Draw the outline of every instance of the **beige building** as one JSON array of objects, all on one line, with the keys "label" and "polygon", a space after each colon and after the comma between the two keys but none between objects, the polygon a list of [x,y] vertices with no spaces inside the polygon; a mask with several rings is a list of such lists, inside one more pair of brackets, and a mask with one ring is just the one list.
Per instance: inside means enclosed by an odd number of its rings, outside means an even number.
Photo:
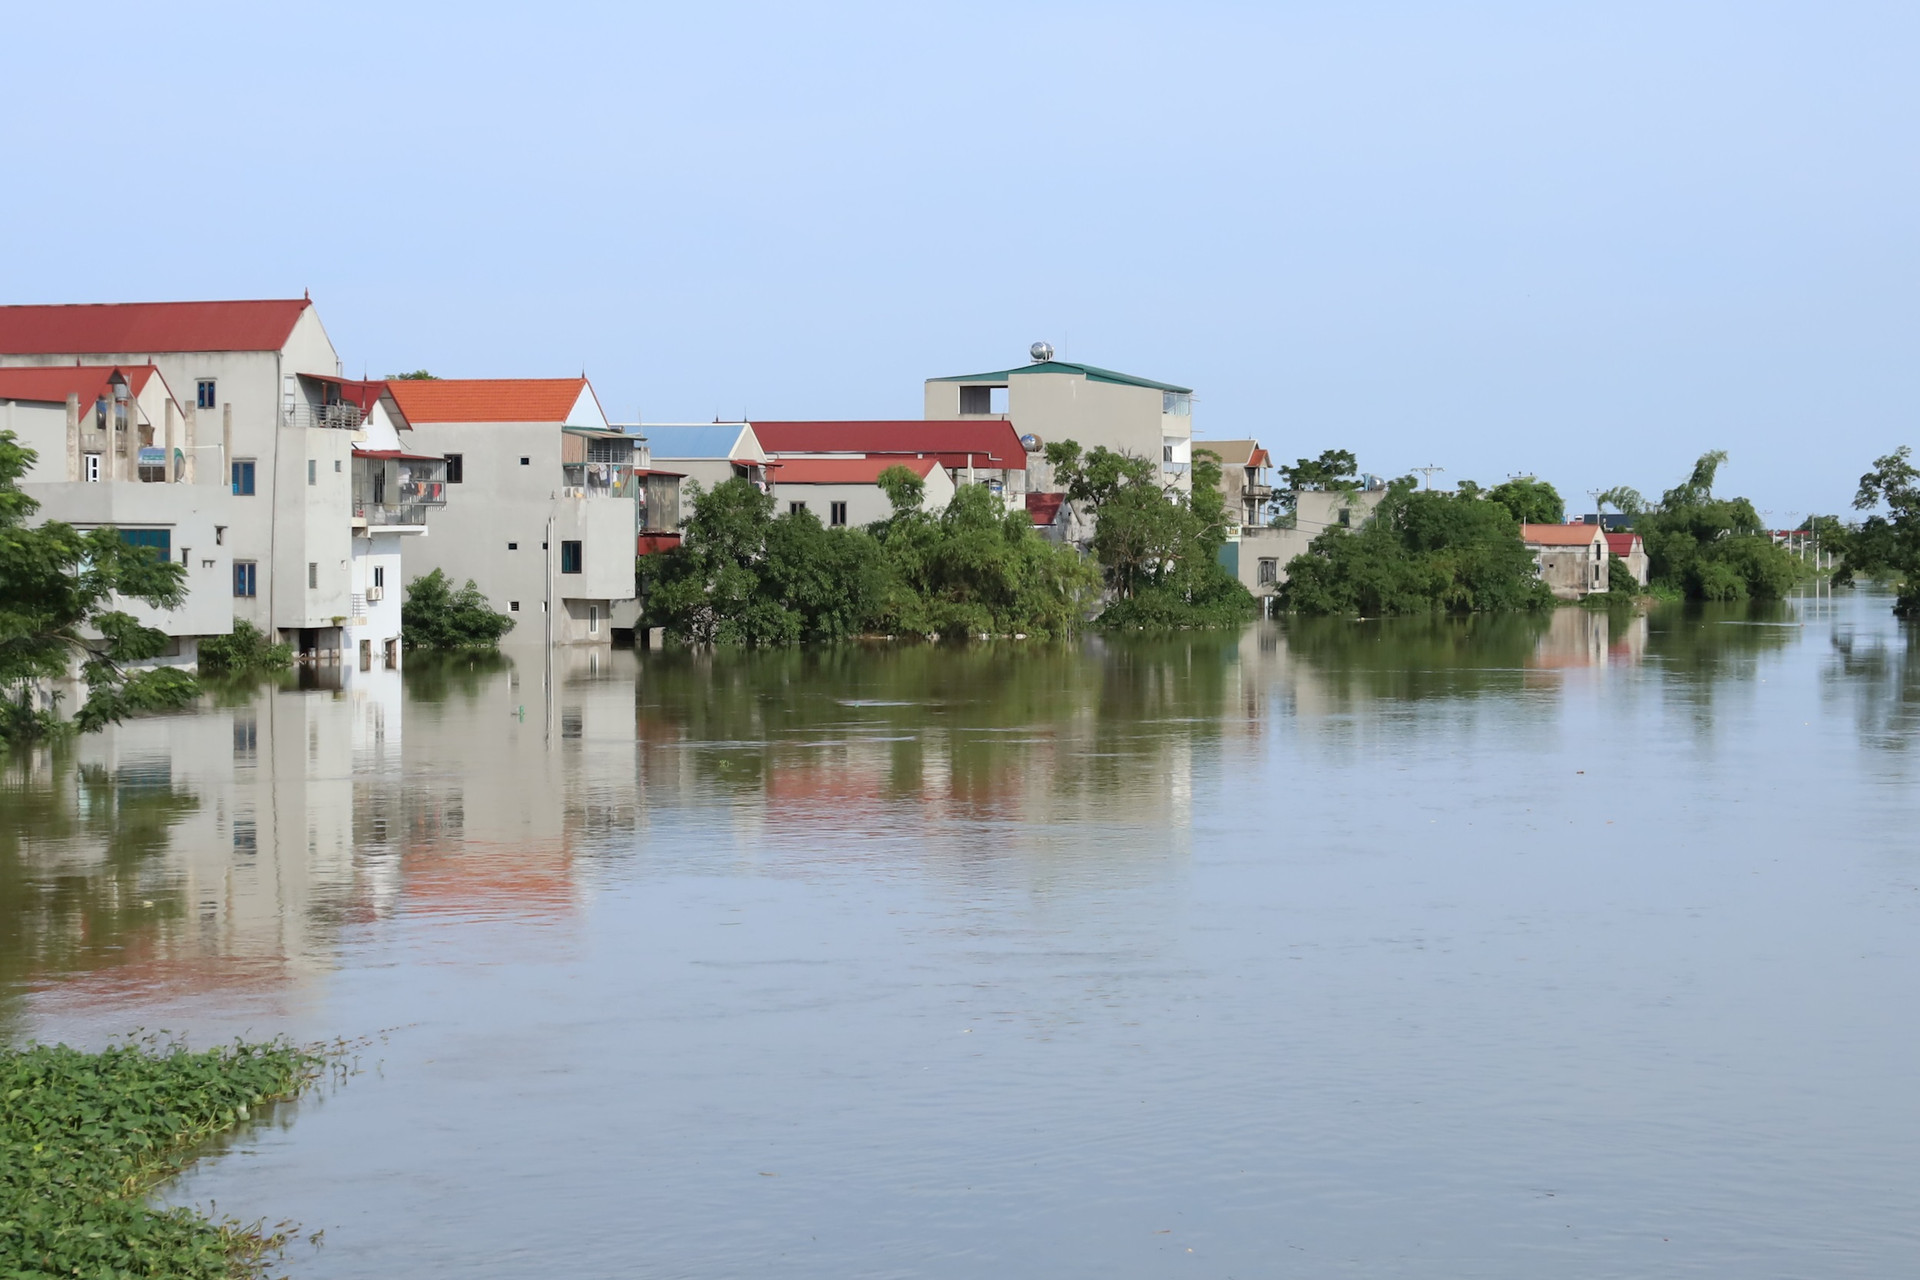
[{"label": "beige building", "polygon": [[200,483],[185,432],[187,418],[157,366],[58,366],[0,368],[0,430],[8,430],[38,457],[21,482],[22,491],[40,504],[34,521],[59,521],[84,529],[114,526],[124,538],[182,566],[189,595],[176,610],[158,610],[135,600],[117,604],[144,624],[165,632],[174,642],[156,664],[190,666],[197,661],[199,640],[232,632],[231,562],[226,538],[233,519],[233,499],[217,474]]},{"label": "beige building", "polygon": [[645,441],[651,466],[673,472],[706,491],[730,479],[745,478],[765,489],[772,478],[769,474],[770,453],[764,448],[751,424],[740,422],[699,424],[641,424],[638,428]]},{"label": "beige building", "polygon": [[827,527],[861,527],[891,517],[892,503],[877,482],[879,475],[890,467],[902,466],[919,476],[925,485],[921,509],[940,512],[950,503],[956,491],[953,480],[937,458],[884,457],[797,459],[783,461],[777,470],[776,510],[812,512]]},{"label": "beige building", "polygon": [[1521,524],[1521,539],[1535,556],[1540,576],[1560,599],[1576,599],[1591,593],[1603,593],[1609,590],[1608,542],[1604,529],[1598,525],[1574,524]]},{"label": "beige building", "polygon": [[[1100,446],[1137,457],[1160,460],[1162,483],[1185,492],[1190,486],[1193,392],[1188,388],[1085,365],[1053,360],[1051,348],[1044,343],[1033,346],[1033,361],[1024,366],[978,374],[928,379],[924,393],[924,416],[930,420],[1001,418],[1010,421],[1035,453],[1047,443],[1072,440],[1088,450]],[[1032,465],[1039,474],[1028,478],[1029,490],[1045,491],[1052,487],[1043,462],[1036,457]]]},{"label": "beige building", "polygon": [[1650,564],[1643,539],[1636,533],[1626,532],[1608,532],[1606,536],[1610,554],[1618,557],[1625,563],[1635,582],[1642,587],[1648,585]]},{"label": "beige building", "polygon": [[407,582],[441,569],[456,587],[471,579],[516,625],[504,644],[610,644],[614,626],[630,627],[637,610],[634,567],[639,518],[635,489],[636,438],[610,428],[587,379],[580,378],[397,381],[388,385],[411,427],[411,451],[444,458],[450,500],[431,537],[409,540],[403,555]]},{"label": "beige building", "polygon": [[1253,440],[1200,440],[1193,443],[1195,452],[1209,452],[1219,459],[1222,472],[1220,489],[1229,513],[1234,513],[1242,526],[1262,526],[1268,524],[1267,509],[1273,496],[1268,474],[1271,463],[1269,452]]}]

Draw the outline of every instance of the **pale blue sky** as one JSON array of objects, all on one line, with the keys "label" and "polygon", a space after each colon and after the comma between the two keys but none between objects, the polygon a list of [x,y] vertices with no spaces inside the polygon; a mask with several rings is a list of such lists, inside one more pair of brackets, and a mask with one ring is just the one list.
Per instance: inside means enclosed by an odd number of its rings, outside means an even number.
[{"label": "pale blue sky", "polygon": [[30,302],[291,295],[309,287],[351,373],[426,366],[446,376],[589,374],[616,418],[919,416],[923,378],[1018,363],[1030,341],[1051,339],[1066,357],[1194,386],[1202,436],[1255,435],[1282,457],[1350,446],[1377,473],[1435,461],[1450,481],[1534,469],[1569,493],[1625,481],[1656,492],[1708,447],[1732,452],[1725,482],[1783,520],[1845,505],[1870,458],[1915,437],[1920,15],[1913,3],[1014,5],[266,6],[14,6],[0,103],[11,170],[0,215],[0,300]]}]

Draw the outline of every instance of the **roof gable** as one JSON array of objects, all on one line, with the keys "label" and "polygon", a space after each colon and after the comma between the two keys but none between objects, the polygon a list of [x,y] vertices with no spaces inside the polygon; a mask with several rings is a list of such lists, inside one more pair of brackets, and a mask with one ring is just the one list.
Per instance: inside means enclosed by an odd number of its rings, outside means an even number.
[{"label": "roof gable", "polygon": [[1527,544],[1545,546],[1586,546],[1604,537],[1600,527],[1581,524],[1542,524],[1526,523],[1521,525],[1521,540]]},{"label": "roof gable", "polygon": [[300,316],[313,304],[303,299],[269,300],[0,306],[0,354],[28,355],[168,352],[277,351],[283,348]]},{"label": "roof gable", "polygon": [[737,423],[666,425],[644,425],[639,429],[648,443],[651,456],[657,459],[730,459],[737,456],[751,456],[753,451],[744,447],[744,425]]},{"label": "roof gable", "polygon": [[158,372],[154,366],[62,365],[0,368],[0,401],[64,404],[69,394],[77,395],[82,405],[89,408],[100,399],[110,394],[109,387],[115,372],[123,377],[132,395],[139,396]]},{"label": "roof gable", "polygon": [[584,377],[549,379],[474,379],[394,380],[386,385],[409,423],[567,423],[589,385]]}]

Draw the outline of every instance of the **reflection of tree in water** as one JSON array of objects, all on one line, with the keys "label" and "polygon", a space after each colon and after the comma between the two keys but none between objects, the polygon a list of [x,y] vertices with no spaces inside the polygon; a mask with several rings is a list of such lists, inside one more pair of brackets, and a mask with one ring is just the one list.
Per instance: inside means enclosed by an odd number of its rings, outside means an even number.
[{"label": "reflection of tree in water", "polygon": [[[835,793],[894,798],[924,793],[937,766],[944,794],[980,805],[1038,786],[1107,790],[1139,777],[1143,765],[1158,759],[1169,741],[1216,734],[1238,632],[1166,639],[1057,644],[895,645],[649,655],[642,667],[638,693],[639,733],[645,748],[700,744],[691,761],[698,776],[729,791],[825,798]],[[860,754],[861,777],[849,777],[849,751]],[[655,753],[649,765],[669,765]]]},{"label": "reflection of tree in water", "polygon": [[456,693],[469,702],[476,701],[495,675],[510,668],[514,664],[506,656],[496,653],[443,653],[427,651],[415,651],[407,656],[402,672],[408,698],[412,701],[427,703],[445,702]]},{"label": "reflection of tree in water", "polygon": [[1915,624],[1899,623],[1899,640],[1893,644],[1878,635],[1861,642],[1849,629],[1836,631],[1832,639],[1833,655],[1822,677],[1827,700],[1850,699],[1861,740],[1879,748],[1905,751],[1920,730],[1920,644],[1916,644]]},{"label": "reflection of tree in water", "polygon": [[1761,656],[1784,649],[1798,634],[1798,617],[1785,601],[1754,601],[1721,604],[1670,604],[1653,610],[1648,619],[1647,656],[1666,674],[1687,679],[1687,683],[1709,691],[1713,682],[1730,677],[1751,677]]},{"label": "reflection of tree in water", "polygon": [[1290,617],[1283,623],[1290,656],[1312,667],[1320,696],[1337,705],[1358,701],[1460,697],[1524,687],[1529,663],[1552,624],[1549,615],[1528,613],[1457,616],[1431,616],[1357,621],[1335,618]]},{"label": "reflection of tree in water", "polygon": [[[0,991],[38,973],[82,971],[124,964],[126,950],[166,922],[183,918],[186,909],[178,885],[166,878],[157,856],[168,847],[171,828],[201,805],[197,795],[174,787],[166,758],[129,761],[111,773],[99,765],[77,765],[68,746],[13,756],[0,771]],[[84,859],[73,856],[75,847],[88,851]]]}]

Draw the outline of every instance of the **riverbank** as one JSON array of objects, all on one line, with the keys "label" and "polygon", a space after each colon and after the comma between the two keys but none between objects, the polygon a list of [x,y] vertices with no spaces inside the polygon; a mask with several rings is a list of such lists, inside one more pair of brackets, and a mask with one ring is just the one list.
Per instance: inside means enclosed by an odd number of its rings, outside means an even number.
[{"label": "riverbank", "polygon": [[289,1242],[291,1225],[216,1221],[187,1208],[159,1209],[146,1204],[146,1193],[181,1170],[206,1141],[237,1128],[263,1105],[294,1097],[319,1075],[325,1056],[278,1041],[191,1052],[182,1045],[130,1042],[93,1053],[55,1044],[0,1051],[0,1253],[12,1261],[6,1274],[17,1276],[136,1275],[207,1278],[262,1275]]}]

